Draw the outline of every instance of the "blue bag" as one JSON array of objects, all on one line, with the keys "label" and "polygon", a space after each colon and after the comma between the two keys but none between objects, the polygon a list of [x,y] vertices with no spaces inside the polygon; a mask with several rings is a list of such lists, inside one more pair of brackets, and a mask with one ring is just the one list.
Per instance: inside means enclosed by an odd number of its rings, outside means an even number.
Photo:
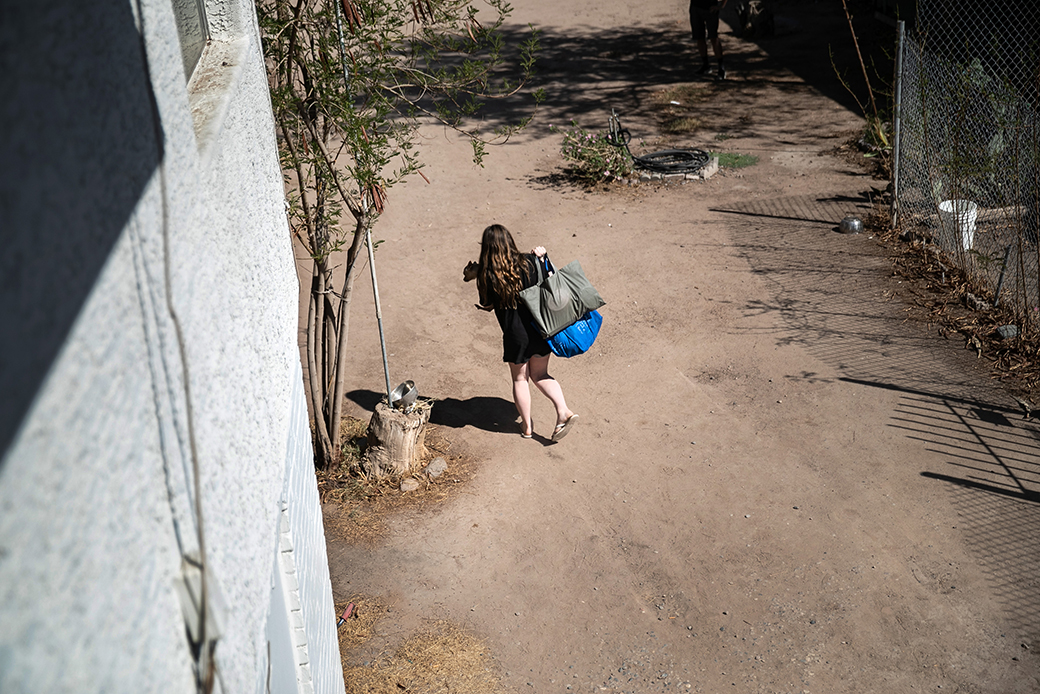
[{"label": "blue bag", "polygon": [[593,310],[586,313],[575,322],[546,340],[555,355],[567,358],[586,352],[593,345],[601,326],[602,318],[598,311]]}]

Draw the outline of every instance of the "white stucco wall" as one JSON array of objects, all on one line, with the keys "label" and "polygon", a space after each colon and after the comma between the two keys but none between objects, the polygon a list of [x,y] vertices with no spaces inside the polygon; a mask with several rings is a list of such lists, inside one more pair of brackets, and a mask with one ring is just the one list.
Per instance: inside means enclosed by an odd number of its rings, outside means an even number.
[{"label": "white stucco wall", "polygon": [[192,448],[198,465],[207,559],[228,609],[216,654],[224,692],[263,692],[267,669],[267,628],[283,504],[288,510],[296,544],[305,549],[295,565],[312,606],[305,612],[310,650],[322,659],[314,691],[342,692],[342,673],[335,659],[334,619],[313,472],[305,411],[302,417],[297,330],[297,282],[283,206],[282,182],[255,17],[249,1],[208,2],[217,43],[204,56],[188,93],[170,0],[100,2],[86,5],[69,1],[7,11],[0,32],[0,90],[14,98],[0,106],[0,157],[10,168],[0,177],[0,307],[0,384],[10,396],[0,413],[11,426],[0,432],[0,692],[186,692],[194,689],[184,622],[174,588],[183,553],[198,550]]}]

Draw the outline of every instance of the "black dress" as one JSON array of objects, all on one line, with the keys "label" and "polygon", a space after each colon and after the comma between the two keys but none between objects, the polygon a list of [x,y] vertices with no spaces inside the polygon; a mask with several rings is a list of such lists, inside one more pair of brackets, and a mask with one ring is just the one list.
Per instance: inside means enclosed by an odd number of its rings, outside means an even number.
[{"label": "black dress", "polygon": [[[502,308],[498,297],[493,288],[488,287],[486,300],[492,305],[503,334],[503,361],[515,364],[526,364],[532,356],[544,356],[551,353],[551,349],[540,333],[529,310],[519,300],[516,308]],[[536,284],[538,277],[536,256],[532,254],[523,254],[521,288],[527,288]]]}]

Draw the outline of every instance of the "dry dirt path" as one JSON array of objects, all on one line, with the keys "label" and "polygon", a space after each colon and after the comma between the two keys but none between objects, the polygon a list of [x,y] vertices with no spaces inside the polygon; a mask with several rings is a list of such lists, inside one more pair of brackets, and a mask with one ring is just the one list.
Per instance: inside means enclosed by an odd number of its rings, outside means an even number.
[{"label": "dry dirt path", "polygon": [[[519,692],[984,692],[1036,692],[1040,683],[1033,640],[1040,631],[1037,482],[1040,426],[1014,415],[969,353],[904,320],[901,285],[874,239],[832,233],[837,219],[860,208],[874,182],[837,158],[822,155],[860,125],[856,115],[835,99],[822,35],[842,26],[813,3],[790,3],[781,35],[759,46],[725,35],[734,79],[697,113],[708,125],[684,144],[757,154],[760,164],[697,184],[591,193],[549,182],[559,169],[558,138],[547,127],[576,117],[585,127],[601,129],[612,106],[637,135],[652,134],[651,92],[682,81],[692,55],[686,36],[685,4],[530,0],[517,7],[516,20],[545,29],[547,109],[527,132],[474,169],[467,146],[432,128],[423,149],[431,185],[416,181],[394,190],[376,236],[385,239],[376,259],[394,382],[414,378],[422,395],[439,399],[433,419],[483,464],[473,483],[445,506],[392,519],[390,536],[373,547],[329,543],[334,593],[382,595],[393,604],[371,649],[391,646],[427,618],[459,622],[487,638],[509,687]],[[604,329],[591,354],[551,364],[581,425],[558,445],[517,436],[495,319],[474,309],[475,288],[461,281],[462,266],[477,254],[481,229],[493,221],[507,225],[523,247],[543,244],[560,264],[577,257],[606,300]],[[351,330],[357,368],[354,415],[384,387],[372,310],[362,299],[354,308]],[[546,399],[534,394],[536,432],[549,434],[554,416]]]}]

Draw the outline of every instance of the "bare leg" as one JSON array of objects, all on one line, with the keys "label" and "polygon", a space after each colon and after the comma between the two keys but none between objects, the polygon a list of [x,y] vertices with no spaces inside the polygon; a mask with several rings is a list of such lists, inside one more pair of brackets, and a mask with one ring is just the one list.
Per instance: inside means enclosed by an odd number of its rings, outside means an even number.
[{"label": "bare leg", "polygon": [[726,79],[727,73],[723,63],[723,54],[721,41],[717,35],[712,41],[714,53],[718,66],[716,77],[716,81],[722,81]]},{"label": "bare leg", "polygon": [[514,364],[510,363],[509,367],[511,372],[514,403],[521,419],[522,434],[526,436],[534,432],[531,418],[531,401],[528,378],[529,374],[528,364]]},{"label": "bare leg", "polygon": [[[706,64],[708,60],[708,56],[707,43],[704,37],[697,39],[698,50],[701,58],[702,64]],[[720,54],[716,51],[716,57]]]},{"label": "bare leg", "polygon": [[[721,63],[723,59],[723,51],[720,38],[717,36],[712,39],[712,44],[713,52],[717,62]],[[707,57],[706,46],[702,52],[702,56],[706,61]]]},{"label": "bare leg", "polygon": [[532,357],[528,365],[530,378],[534,381],[536,386],[553,404],[556,410],[557,420],[557,425],[567,422],[574,413],[568,408],[561,387],[558,382],[549,375],[547,370],[549,355]]}]

